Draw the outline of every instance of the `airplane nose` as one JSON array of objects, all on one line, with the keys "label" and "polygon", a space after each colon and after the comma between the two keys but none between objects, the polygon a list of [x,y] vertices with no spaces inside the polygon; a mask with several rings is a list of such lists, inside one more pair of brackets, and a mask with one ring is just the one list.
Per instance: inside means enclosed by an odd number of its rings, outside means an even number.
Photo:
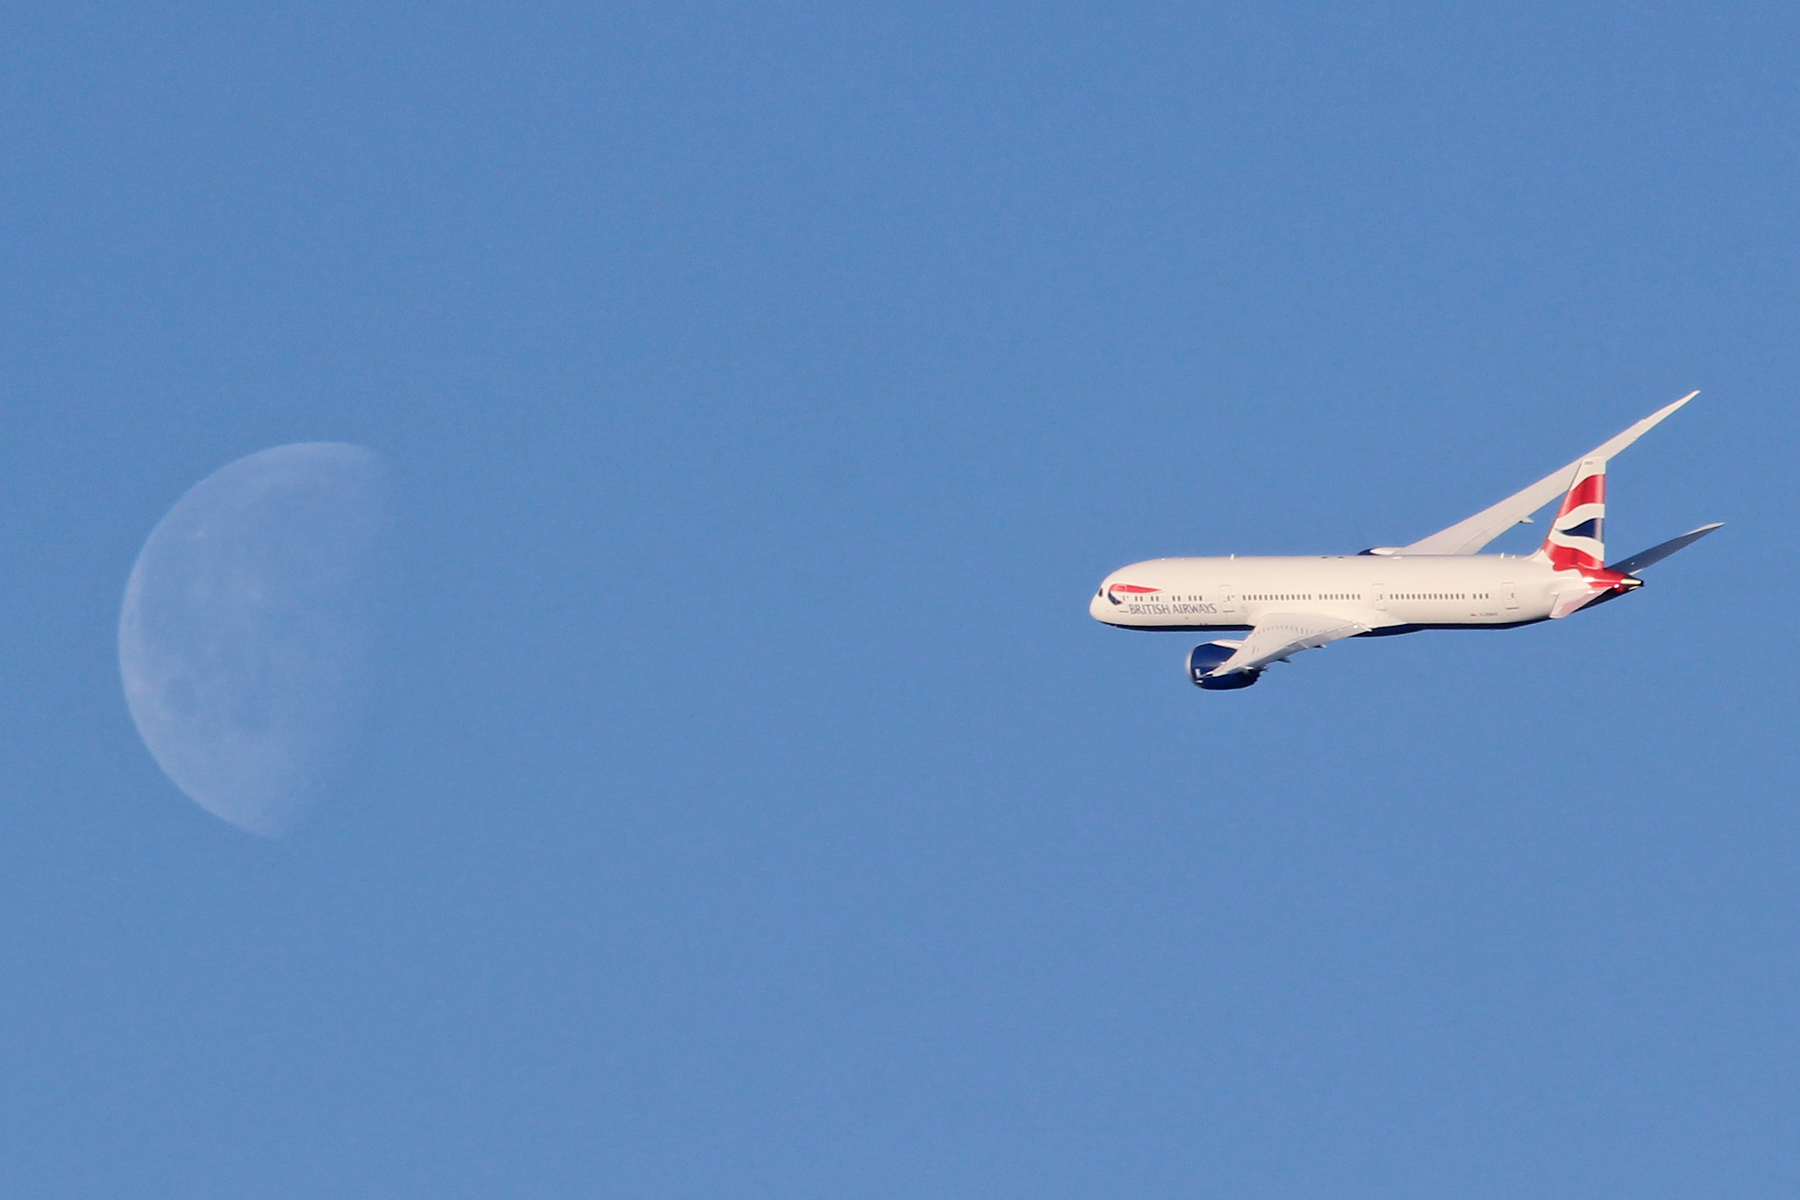
[{"label": "airplane nose", "polygon": [[1089,608],[1090,616],[1099,621],[1106,622],[1108,613],[1112,607],[1105,598],[1104,586],[1091,598]]}]

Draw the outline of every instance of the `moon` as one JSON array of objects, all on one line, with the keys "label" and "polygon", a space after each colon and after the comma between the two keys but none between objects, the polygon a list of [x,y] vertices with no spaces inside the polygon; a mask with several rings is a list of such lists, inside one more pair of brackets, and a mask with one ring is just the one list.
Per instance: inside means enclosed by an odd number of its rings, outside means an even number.
[{"label": "moon", "polygon": [[159,766],[186,795],[212,814],[255,834],[275,835],[291,827],[323,786],[353,730],[365,687],[367,656],[386,572],[391,509],[384,461],[368,448],[344,443],[314,442],[274,447],[233,462],[192,487],[156,525],[135,562],[126,589],[119,622],[119,662],[127,703],[138,732]]}]

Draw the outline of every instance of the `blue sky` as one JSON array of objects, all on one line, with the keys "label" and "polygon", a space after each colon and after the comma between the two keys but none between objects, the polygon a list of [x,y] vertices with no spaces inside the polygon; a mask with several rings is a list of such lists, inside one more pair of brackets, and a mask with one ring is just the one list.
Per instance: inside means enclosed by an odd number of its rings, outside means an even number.
[{"label": "blue sky", "polygon": [[[1795,810],[1793,567],[1800,175],[1789,6],[1337,6],[313,5],[277,12],[216,5],[15,7],[2,45],[0,661],[11,697],[0,747],[0,1192],[28,1197],[1790,1196],[1800,1184],[1800,819]],[[404,601],[382,658],[381,703],[336,794],[288,838],[248,837],[181,798],[137,740],[119,690],[113,634],[126,573],[154,522],[196,480],[248,452],[300,440],[359,441],[387,455],[406,496]],[[1712,519],[1729,523],[1620,604],[1532,630],[1338,643],[1235,693],[1201,694],[1182,680],[1187,640],[1100,629],[1084,605],[1106,571],[1154,554],[1341,552],[1418,538],[1492,502],[1697,386],[1701,397],[1613,464],[1608,545],[1625,554]]]}]

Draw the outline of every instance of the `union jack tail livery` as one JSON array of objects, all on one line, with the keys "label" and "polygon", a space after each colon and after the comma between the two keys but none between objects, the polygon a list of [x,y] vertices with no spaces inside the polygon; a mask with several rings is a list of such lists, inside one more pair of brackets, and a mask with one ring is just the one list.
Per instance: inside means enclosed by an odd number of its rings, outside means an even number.
[{"label": "union jack tail livery", "polygon": [[1605,512],[1606,459],[1589,458],[1582,461],[1538,556],[1559,571],[1573,570],[1584,571],[1603,569],[1605,557],[1603,531]]}]

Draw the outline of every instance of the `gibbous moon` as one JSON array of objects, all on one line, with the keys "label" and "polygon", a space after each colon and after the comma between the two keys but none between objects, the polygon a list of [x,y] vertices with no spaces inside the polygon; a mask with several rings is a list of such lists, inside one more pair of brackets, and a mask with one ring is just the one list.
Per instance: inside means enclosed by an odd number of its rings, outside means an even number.
[{"label": "gibbous moon", "polygon": [[154,528],[131,571],[120,618],[119,655],[125,694],[135,725],[154,758],[174,783],[203,808],[245,830],[269,836],[290,827],[317,792],[355,725],[367,652],[382,591],[390,516],[383,460],[367,448],[343,443],[302,443],[265,450],[229,464],[190,489]]}]

